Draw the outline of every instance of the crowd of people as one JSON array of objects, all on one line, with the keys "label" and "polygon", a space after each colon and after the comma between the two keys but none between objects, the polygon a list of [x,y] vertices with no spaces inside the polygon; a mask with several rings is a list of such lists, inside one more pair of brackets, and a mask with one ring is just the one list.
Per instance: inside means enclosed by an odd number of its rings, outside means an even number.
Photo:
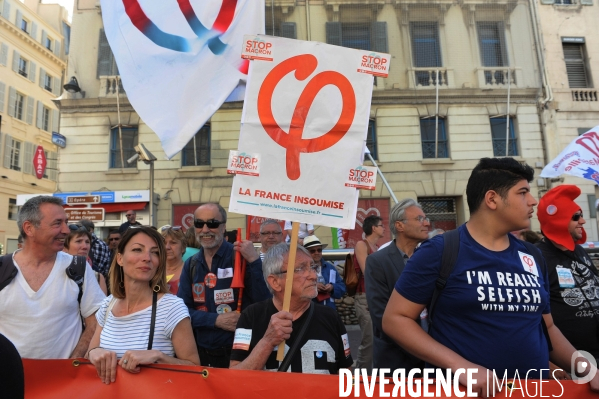
[{"label": "crowd of people", "polygon": [[[225,368],[336,374],[343,368],[409,370],[436,367],[445,369],[478,368],[476,391],[484,395],[489,369],[500,375],[569,379],[576,368],[576,376],[589,375],[591,390],[599,390],[599,373],[577,350],[599,357],[599,275],[581,244],[586,240],[582,208],[574,202],[581,192],[576,186],[562,185],[548,191],[537,203],[530,190],[534,169],[511,158],[482,159],[471,173],[466,189],[470,218],[465,224],[450,232],[435,231],[420,204],[413,199],[402,199],[390,211],[388,227],[379,216],[368,216],[363,223],[364,239],[356,244],[353,259],[358,279],[355,307],[362,337],[355,364],[352,358],[347,332],[336,311],[335,300],[343,297],[347,289],[337,267],[323,259],[324,244],[314,234],[314,226],[304,225],[299,243],[285,243],[280,222],[268,219],[260,225],[260,250],[248,240],[225,241],[227,213],[219,204],[207,203],[195,209],[193,227],[186,232],[179,226],[147,227],[137,223],[135,211],[127,211],[127,222],[102,241],[94,233],[94,224],[87,220],[69,223],[59,197],[37,196],[23,204],[16,219],[23,245],[14,253],[2,257],[0,271],[0,351],[9,359],[87,358],[96,367],[100,380],[107,385],[115,381],[118,368],[138,374],[142,365],[156,363],[196,365]],[[243,290],[233,285],[236,253],[246,262]],[[294,269],[289,311],[282,309],[289,266]],[[542,235],[527,234],[536,205]],[[376,246],[387,227],[395,238],[382,249]],[[16,393],[23,382],[15,368],[10,376]],[[288,264],[291,246],[297,246],[294,265]],[[277,361],[277,348],[284,342],[284,360]]]}]

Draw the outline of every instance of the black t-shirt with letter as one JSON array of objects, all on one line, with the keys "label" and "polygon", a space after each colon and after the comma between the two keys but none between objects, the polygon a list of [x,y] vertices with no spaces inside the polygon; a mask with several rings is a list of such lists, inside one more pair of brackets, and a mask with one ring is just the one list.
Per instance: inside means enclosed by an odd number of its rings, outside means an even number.
[{"label": "black t-shirt with letter", "polygon": [[[340,368],[349,368],[353,362],[350,352],[349,341],[345,328],[338,315],[333,309],[323,305],[315,304],[313,316],[301,342],[300,346],[292,360],[289,370],[293,372],[320,374],[338,374]],[[265,334],[272,315],[278,312],[271,298],[250,306],[243,311],[238,322],[231,354],[231,360],[244,361]],[[307,318],[308,309],[292,324],[293,331],[290,338],[286,342],[285,355],[294,343],[295,338],[303,326]],[[280,363],[276,360],[277,348],[275,346],[265,365],[265,370],[276,371]]]}]

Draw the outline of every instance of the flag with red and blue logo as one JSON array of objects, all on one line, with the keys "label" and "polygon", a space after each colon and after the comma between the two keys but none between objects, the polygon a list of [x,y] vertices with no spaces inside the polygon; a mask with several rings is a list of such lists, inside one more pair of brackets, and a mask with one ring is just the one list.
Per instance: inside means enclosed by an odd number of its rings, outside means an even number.
[{"label": "flag with red and blue logo", "polygon": [[264,0],[100,0],[105,32],[116,61],[125,91],[130,102],[143,121],[158,135],[168,159],[177,154],[231,95],[235,91],[233,99],[242,99],[244,86],[247,76],[249,61],[241,58],[243,35],[264,33]]}]

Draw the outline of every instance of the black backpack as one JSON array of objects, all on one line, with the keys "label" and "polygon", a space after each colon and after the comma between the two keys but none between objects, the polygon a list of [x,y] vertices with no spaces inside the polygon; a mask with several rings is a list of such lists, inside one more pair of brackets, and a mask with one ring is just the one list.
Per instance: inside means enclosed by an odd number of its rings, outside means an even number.
[{"label": "black backpack", "polygon": [[[65,270],[67,276],[75,282],[79,289],[78,297],[77,299],[80,306],[81,300],[83,293],[84,276],[86,267],[86,257],[82,256],[73,256],[71,263]],[[18,271],[15,265],[13,264],[12,253],[0,257],[0,291],[6,287],[17,275]]]},{"label": "black backpack", "polygon": [[[442,263],[439,275],[436,281],[436,286],[430,303],[427,307],[428,317],[428,330],[430,334],[433,322],[432,316],[435,306],[442,291],[445,287],[457,260],[460,244],[458,227],[443,234],[444,242],[444,246],[442,256]],[[525,241],[519,241],[526,247],[528,251],[534,258],[536,263],[545,277],[547,274],[547,267],[540,250],[530,243]],[[543,331],[546,338],[549,352],[553,349],[546,325],[544,319],[541,318]]]}]

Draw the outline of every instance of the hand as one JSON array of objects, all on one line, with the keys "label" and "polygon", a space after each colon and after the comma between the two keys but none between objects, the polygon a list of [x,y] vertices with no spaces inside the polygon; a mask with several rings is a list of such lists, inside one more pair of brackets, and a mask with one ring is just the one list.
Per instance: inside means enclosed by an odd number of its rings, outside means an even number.
[{"label": "hand", "polygon": [[110,384],[111,382],[115,382],[117,361],[116,353],[111,351],[106,350],[102,348],[95,348],[88,353],[90,362],[96,367],[97,373],[102,382],[106,384]]},{"label": "hand", "polygon": [[591,391],[595,392],[599,392],[599,370],[597,370],[594,377],[590,382],[590,387]]},{"label": "hand", "polygon": [[163,354],[160,350],[130,350],[125,352],[125,353],[118,363],[123,369],[131,373],[139,373],[141,369],[140,369],[139,365],[146,364],[152,364],[158,362],[162,358]]},{"label": "hand", "polygon": [[333,291],[333,285],[331,284],[327,284],[326,286],[325,284],[324,290],[329,293]]},{"label": "hand", "polygon": [[274,347],[278,345],[285,340],[289,339],[292,331],[292,324],[293,318],[291,313],[285,311],[281,311],[273,315],[272,315],[268,326],[263,338],[268,341],[270,346]]},{"label": "hand", "polygon": [[243,258],[249,263],[253,262],[259,258],[259,256],[253,245],[253,242],[248,240],[243,240],[241,241],[236,241],[234,244],[234,250],[240,252]]},{"label": "hand", "polygon": [[570,380],[572,379],[570,375],[568,373],[551,362],[549,362],[550,376],[556,380]]},{"label": "hand", "polygon": [[234,311],[218,315],[215,323],[215,327],[228,331],[234,332],[236,328],[238,320],[240,316],[240,313]]},{"label": "hand", "polygon": [[317,288],[318,292],[327,292],[326,287],[325,285],[321,283],[317,283]]}]

